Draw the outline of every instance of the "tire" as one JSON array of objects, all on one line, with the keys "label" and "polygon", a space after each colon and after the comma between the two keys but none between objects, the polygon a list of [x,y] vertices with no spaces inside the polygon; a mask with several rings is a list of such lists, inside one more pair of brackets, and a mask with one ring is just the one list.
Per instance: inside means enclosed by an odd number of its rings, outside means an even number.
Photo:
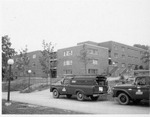
[{"label": "tire", "polygon": [[124,93],[120,93],[118,96],[118,100],[121,105],[125,105],[129,104],[130,100],[128,95]]},{"label": "tire", "polygon": [[85,99],[85,95],[81,92],[79,92],[81,91],[77,92],[77,100],[82,101]]},{"label": "tire", "polygon": [[57,89],[54,89],[53,92],[53,97],[55,98],[59,98],[60,94],[59,96],[59,93]]},{"label": "tire", "polygon": [[68,98],[71,98],[73,96],[69,94],[65,96]]},{"label": "tire", "polygon": [[91,100],[93,101],[97,101],[99,97],[100,96],[92,97],[94,96],[90,96]]}]

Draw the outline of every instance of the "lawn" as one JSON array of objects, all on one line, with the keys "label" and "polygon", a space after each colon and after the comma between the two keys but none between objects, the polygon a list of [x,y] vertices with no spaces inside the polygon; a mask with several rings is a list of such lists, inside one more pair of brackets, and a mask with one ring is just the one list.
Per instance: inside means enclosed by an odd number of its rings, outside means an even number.
[{"label": "lawn", "polygon": [[[30,85],[31,89],[29,90],[34,91],[37,89],[37,90],[41,90],[48,89],[49,87],[49,83],[48,83],[46,78],[31,78],[30,81]],[[11,86],[10,90],[13,91],[22,91],[28,88],[28,78],[21,78],[19,79],[19,78],[13,81],[11,81],[11,85],[9,86]],[[2,85],[2,90],[3,92],[7,92],[8,88],[8,82],[3,82]],[[55,82],[61,79],[58,78],[54,78],[53,77],[52,82]]]},{"label": "lawn", "polygon": [[71,111],[69,110],[60,109],[48,107],[41,106],[29,104],[26,103],[16,102],[13,101],[11,105],[10,106],[6,106],[6,104],[5,106],[6,100],[2,100],[2,114],[83,114],[85,113]]}]

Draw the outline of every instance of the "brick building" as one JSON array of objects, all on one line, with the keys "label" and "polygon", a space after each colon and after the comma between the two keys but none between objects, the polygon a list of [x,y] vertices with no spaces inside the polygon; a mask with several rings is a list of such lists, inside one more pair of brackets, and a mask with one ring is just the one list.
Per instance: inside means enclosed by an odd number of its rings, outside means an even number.
[{"label": "brick building", "polygon": [[[108,48],[97,46],[96,43],[87,41],[89,42],[78,43],[77,46],[70,47],[58,50],[57,52],[58,58],[57,73],[58,77],[62,77],[65,74],[83,75],[86,74],[101,74],[105,72],[107,72],[108,66]],[[81,51],[82,51],[84,50],[86,54],[86,58],[83,58],[83,52],[81,55]],[[86,63],[86,68],[85,66]],[[85,61],[87,62],[84,62]]]},{"label": "brick building", "polygon": [[113,75],[114,76],[118,76],[119,74],[123,74],[129,72],[131,72],[133,69],[138,68],[141,66],[144,68],[145,66],[142,61],[141,58],[145,52],[146,50],[139,48],[131,46],[116,42],[112,41],[110,41],[106,42],[98,43],[99,46],[107,47],[109,50],[109,73]]},{"label": "brick building", "polygon": [[[30,61],[29,64],[28,68],[25,68],[27,69],[23,72],[21,72],[16,69],[17,65],[15,64],[18,60],[19,57],[17,56],[14,57],[14,62],[13,69],[14,67],[13,71],[15,75],[20,76],[28,76],[27,70],[31,70],[32,71],[31,74],[32,77],[47,77],[47,75],[42,71],[42,67],[40,62],[39,59],[42,55],[41,51],[34,51],[32,52],[28,52],[27,55]],[[52,65],[51,71],[52,75],[52,77],[56,77],[57,72],[56,68],[57,70],[57,66],[56,62],[57,64],[56,56],[57,58],[57,53],[55,52],[52,54],[56,55],[52,57],[54,58],[50,58],[50,61]]]},{"label": "brick building", "polygon": [[[145,67],[141,59],[146,50],[131,46],[116,42],[112,41],[105,42],[99,43],[88,41],[84,42],[82,42],[77,44],[76,46],[60,49],[56,52],[54,52],[54,54],[53,58],[50,58],[50,63],[52,64],[51,69],[52,77],[61,77],[65,74],[83,75],[84,74],[99,74],[108,73],[112,76],[117,76],[120,74],[124,74],[128,73],[129,74],[133,69],[137,68],[141,67],[139,66]],[[48,76],[44,73],[43,73],[39,58],[42,54],[41,51],[33,51],[35,52],[30,52],[29,51],[28,56],[30,60],[30,64],[28,69],[32,69],[32,73],[31,76],[38,77],[46,77]],[[87,55],[86,56],[86,63],[83,59],[83,55],[80,53],[84,50],[85,50]],[[19,76],[23,76],[23,73],[16,70],[16,71],[13,72]],[[14,57],[14,60],[17,61],[17,57],[18,56]],[[29,74],[25,73],[26,77]],[[14,71],[16,66],[14,64]]]}]

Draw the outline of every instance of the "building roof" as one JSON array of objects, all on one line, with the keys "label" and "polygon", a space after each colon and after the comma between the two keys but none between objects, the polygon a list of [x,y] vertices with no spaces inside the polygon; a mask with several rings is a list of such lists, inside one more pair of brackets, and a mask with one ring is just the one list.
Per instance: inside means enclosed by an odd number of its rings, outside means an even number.
[{"label": "building roof", "polygon": [[97,44],[110,43],[116,43],[121,45],[128,46],[128,47],[141,51],[139,50],[144,51],[149,51],[141,48],[140,48],[129,45],[128,45],[114,41],[105,41],[107,42],[102,42]]}]

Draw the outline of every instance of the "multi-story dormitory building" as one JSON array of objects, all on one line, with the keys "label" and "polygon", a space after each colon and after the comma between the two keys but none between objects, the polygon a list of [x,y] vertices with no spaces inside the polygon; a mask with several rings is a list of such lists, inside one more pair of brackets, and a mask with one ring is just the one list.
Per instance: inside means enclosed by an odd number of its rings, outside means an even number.
[{"label": "multi-story dormitory building", "polygon": [[[88,74],[101,74],[107,71],[108,65],[108,48],[100,46],[92,42],[83,43],[78,43],[77,46],[75,46],[58,50],[57,53],[58,57],[57,55],[59,61],[57,67],[57,74],[60,78],[61,77],[65,74],[81,75]],[[82,55],[84,54],[80,52],[84,50],[85,50],[85,55]],[[86,57],[83,57],[84,56]]]},{"label": "multi-story dormitory building", "polygon": [[[29,67],[25,69],[27,70],[31,70],[32,71],[31,74],[32,77],[47,77],[47,75],[42,71],[42,67],[40,62],[39,59],[42,55],[41,51],[35,51],[31,52],[28,52],[27,55],[30,61],[28,66]],[[54,54],[53,58],[50,58],[50,62],[52,63],[51,65],[51,69],[52,77],[54,77],[54,79],[57,75],[57,53],[55,52],[52,53]],[[14,75],[21,76],[29,76],[27,72],[27,71],[22,72],[17,70],[16,67],[18,66],[15,64],[18,60],[18,56],[15,56],[14,58],[14,62],[13,69]]]},{"label": "multi-story dormitory building", "polygon": [[127,73],[128,74],[134,70],[135,68],[139,68],[141,65],[144,69],[145,68],[145,64],[143,63],[142,59],[141,59],[143,55],[144,55],[147,50],[146,50],[139,48],[127,45],[112,41],[107,41],[109,42],[98,43],[99,46],[107,47],[109,50],[109,59],[108,57],[109,61],[109,73],[113,76],[118,76],[119,74],[123,74]]},{"label": "multi-story dormitory building", "polygon": [[[131,46],[112,41],[105,42],[99,43],[88,41],[84,42],[82,42],[77,44],[76,46],[60,49],[56,52],[53,53],[57,56],[54,56],[56,57],[49,60],[54,63],[52,69],[51,67],[52,73],[52,77],[61,77],[66,74],[82,75],[85,74],[101,74],[106,73],[112,76],[117,76],[120,74],[124,74],[129,73],[134,69],[139,67],[140,66],[145,67],[141,59],[146,50]],[[30,60],[30,64],[29,69],[33,70],[32,71],[32,76],[39,77],[46,77],[46,74],[43,73],[41,65],[39,61],[39,57],[42,56],[41,52],[39,51],[36,51],[28,53],[28,56]],[[86,58],[83,58],[83,56],[81,53],[84,49],[86,52]],[[24,75],[21,73],[17,73],[19,76]],[[86,63],[85,61],[84,59],[86,59]],[[16,57],[15,62],[17,59]]]}]

